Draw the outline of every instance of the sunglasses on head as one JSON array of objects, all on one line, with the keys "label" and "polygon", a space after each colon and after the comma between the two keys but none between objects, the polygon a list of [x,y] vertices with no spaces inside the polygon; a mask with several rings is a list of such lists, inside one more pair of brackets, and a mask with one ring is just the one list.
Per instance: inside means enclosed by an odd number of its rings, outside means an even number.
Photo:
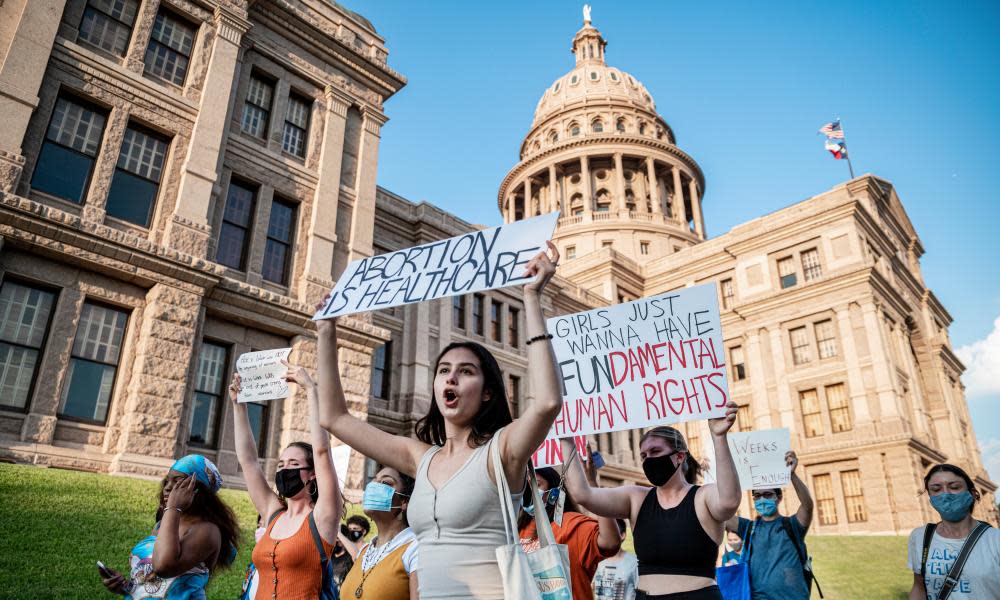
[{"label": "sunglasses on head", "polygon": [[762,499],[777,499],[778,496],[779,495],[772,491],[765,491],[761,492],[753,492],[752,496],[754,500]]}]

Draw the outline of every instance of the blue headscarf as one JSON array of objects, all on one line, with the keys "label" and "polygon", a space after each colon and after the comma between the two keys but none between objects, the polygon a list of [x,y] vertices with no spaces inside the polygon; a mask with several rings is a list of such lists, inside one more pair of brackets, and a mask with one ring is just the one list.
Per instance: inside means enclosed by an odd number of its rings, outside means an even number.
[{"label": "blue headscarf", "polygon": [[200,482],[212,492],[215,493],[222,487],[222,478],[219,471],[212,461],[201,455],[197,454],[189,454],[177,460],[171,467],[172,470],[195,476],[198,482]]}]

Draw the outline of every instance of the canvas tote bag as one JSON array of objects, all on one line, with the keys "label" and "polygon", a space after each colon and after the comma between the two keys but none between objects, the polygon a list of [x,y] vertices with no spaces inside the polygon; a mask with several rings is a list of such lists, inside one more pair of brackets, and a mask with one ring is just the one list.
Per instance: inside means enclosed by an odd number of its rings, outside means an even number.
[{"label": "canvas tote bag", "polygon": [[[504,589],[504,595],[506,600],[572,600],[572,595],[568,549],[566,545],[556,544],[547,512],[543,509],[536,510],[534,517],[541,547],[528,555],[521,547],[516,515],[511,499],[510,489],[501,464],[498,439],[499,433],[491,441],[491,461],[497,485],[508,545],[496,548],[496,554]],[[535,478],[530,476],[530,485],[536,507],[543,507]]]}]

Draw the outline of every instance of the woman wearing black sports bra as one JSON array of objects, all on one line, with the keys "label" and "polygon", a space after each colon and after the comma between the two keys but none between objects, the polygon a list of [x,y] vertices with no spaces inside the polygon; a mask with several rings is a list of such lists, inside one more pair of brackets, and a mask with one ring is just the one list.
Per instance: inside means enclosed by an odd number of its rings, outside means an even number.
[{"label": "woman wearing black sports bra", "polygon": [[[736,514],[741,497],[738,475],[725,437],[736,418],[737,405],[730,400],[725,417],[709,421],[715,451],[717,484],[694,485],[699,469],[697,461],[689,454],[683,435],[675,428],[663,426],[654,428],[645,433],[640,442],[640,454],[645,475],[654,486],[623,486],[615,488],[594,488],[589,485],[577,460],[567,468],[566,482],[568,490],[580,505],[597,515],[612,518],[629,518],[633,526],[635,549],[639,564],[637,600],[723,600],[715,581],[715,568],[719,545],[723,539],[725,522]],[[573,456],[572,441],[563,439],[565,456]]]}]

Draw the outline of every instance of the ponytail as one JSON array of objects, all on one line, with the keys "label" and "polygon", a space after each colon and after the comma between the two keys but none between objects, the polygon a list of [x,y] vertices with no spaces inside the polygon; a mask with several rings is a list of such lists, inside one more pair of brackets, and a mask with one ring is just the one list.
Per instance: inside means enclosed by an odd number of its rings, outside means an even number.
[{"label": "ponytail", "polygon": [[696,484],[701,471],[701,466],[696,458],[688,451],[682,467],[686,481],[691,484]]}]

